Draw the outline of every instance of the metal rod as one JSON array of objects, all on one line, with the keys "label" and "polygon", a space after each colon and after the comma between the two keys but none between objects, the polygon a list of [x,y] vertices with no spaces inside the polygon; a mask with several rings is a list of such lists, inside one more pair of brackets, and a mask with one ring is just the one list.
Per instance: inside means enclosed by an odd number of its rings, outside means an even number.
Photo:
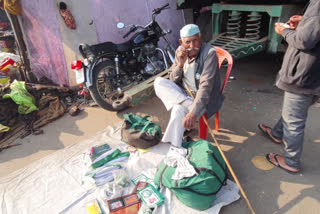
[{"label": "metal rod", "polygon": [[[209,124],[207,120],[203,115],[202,117],[203,119],[208,128],[209,131],[214,141],[215,145],[218,149],[223,158],[226,163],[227,166],[235,181],[239,188],[242,195],[245,199],[250,210],[252,214],[255,214],[255,212],[248,198],[239,181],[230,164],[227,158],[224,153],[215,137],[215,135],[211,128],[210,129]],[[186,84],[184,84],[184,85],[188,92],[190,96],[194,99],[194,96]]]},{"label": "metal rod", "polygon": [[167,70],[169,67],[167,61],[166,56],[163,50],[159,48],[156,48],[156,50],[160,51],[163,57],[166,68]]}]

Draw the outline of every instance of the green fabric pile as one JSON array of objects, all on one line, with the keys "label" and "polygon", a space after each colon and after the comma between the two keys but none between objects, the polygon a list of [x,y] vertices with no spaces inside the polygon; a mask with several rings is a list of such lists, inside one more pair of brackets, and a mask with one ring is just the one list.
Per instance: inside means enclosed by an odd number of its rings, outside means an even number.
[{"label": "green fabric pile", "polygon": [[38,110],[37,106],[35,104],[35,99],[27,90],[25,84],[25,82],[15,80],[10,86],[11,91],[10,94],[7,94],[2,97],[6,99],[10,98],[17,104],[19,105],[18,110],[19,113],[22,114],[28,114],[36,110]]}]

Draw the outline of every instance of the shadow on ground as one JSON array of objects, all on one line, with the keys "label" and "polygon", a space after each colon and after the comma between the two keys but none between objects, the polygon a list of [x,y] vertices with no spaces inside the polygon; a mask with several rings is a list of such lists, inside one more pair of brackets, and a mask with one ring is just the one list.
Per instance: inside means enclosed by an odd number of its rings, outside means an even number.
[{"label": "shadow on ground", "polygon": [[[247,194],[255,209],[256,213],[317,213],[320,208],[320,185],[318,181],[318,176],[320,173],[318,166],[318,154],[320,150],[320,145],[319,126],[317,121],[320,121],[319,105],[313,106],[310,110],[306,130],[303,156],[302,157],[302,171],[296,175],[291,175],[277,168],[267,171],[263,171],[258,169],[251,163],[251,159],[256,156],[264,156],[270,152],[281,154],[284,152],[283,146],[274,144],[264,137],[257,128],[257,124],[263,122],[271,126],[275,124],[281,115],[282,100],[283,92],[274,85],[275,79],[281,64],[281,59],[263,54],[236,61],[231,75],[236,79],[228,81],[225,93],[226,98],[222,109],[220,113],[220,126],[221,130],[216,137],[224,150],[227,157],[232,166],[234,171]],[[133,109],[126,110],[128,112],[139,113],[143,115],[151,115],[154,122],[158,122],[164,131],[169,118],[169,114],[164,107],[159,99],[154,98]],[[250,213],[245,201],[242,199],[222,209],[222,213]],[[210,125],[214,128],[214,118],[210,118]],[[117,115],[121,117],[124,112],[122,112]],[[212,139],[209,135],[208,139],[212,142]]]},{"label": "shadow on ground", "polygon": [[[281,59],[263,54],[236,61],[231,75],[236,79],[228,81],[225,93],[226,98],[220,114],[220,131],[217,138],[225,153],[246,193],[257,213],[319,213],[320,207],[320,187],[319,178],[320,170],[318,166],[319,160],[318,156],[320,149],[319,123],[320,119],[320,104],[316,105],[310,109],[305,136],[304,151],[302,157],[302,172],[296,175],[291,175],[277,168],[267,171],[259,170],[251,163],[251,159],[256,156],[263,156],[267,153],[272,152],[282,154],[284,150],[282,146],[273,144],[260,134],[256,124],[263,122],[271,126],[275,124],[281,115],[282,97],[282,92],[274,86],[275,79],[280,66]],[[49,154],[53,151],[78,142],[93,135],[97,132],[103,130],[106,126],[118,124],[123,120],[123,113],[130,112],[153,116],[152,120],[160,125],[164,131],[170,116],[159,99],[155,97],[134,108],[128,109],[120,113],[108,112],[101,109],[87,109],[77,117],[66,116],[44,127],[45,134],[41,136],[30,136],[21,141],[23,145],[6,150],[0,154],[1,176]],[[221,213],[250,213],[244,200],[242,199],[222,209]],[[214,119],[210,118],[210,124],[214,125]]]}]

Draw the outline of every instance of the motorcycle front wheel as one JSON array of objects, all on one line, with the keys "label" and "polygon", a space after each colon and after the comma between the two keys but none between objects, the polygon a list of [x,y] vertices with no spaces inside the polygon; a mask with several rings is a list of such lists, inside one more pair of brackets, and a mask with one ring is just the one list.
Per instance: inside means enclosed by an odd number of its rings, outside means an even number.
[{"label": "motorcycle front wheel", "polygon": [[116,84],[115,67],[114,63],[110,60],[106,60],[98,64],[95,68],[93,72],[93,84],[89,91],[94,101],[101,107],[109,111],[120,111],[128,107],[131,102],[128,96],[124,95],[123,93],[119,93],[116,88]]}]

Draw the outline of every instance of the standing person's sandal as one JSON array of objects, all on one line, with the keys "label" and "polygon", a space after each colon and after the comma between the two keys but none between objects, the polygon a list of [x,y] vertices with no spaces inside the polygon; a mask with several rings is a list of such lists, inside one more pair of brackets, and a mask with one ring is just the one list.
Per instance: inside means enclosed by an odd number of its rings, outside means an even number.
[{"label": "standing person's sandal", "polygon": [[[278,167],[283,170],[291,174],[296,174],[300,172],[300,170],[296,169],[296,171],[293,171],[288,169],[281,165],[278,159],[278,157],[283,157],[277,154],[269,153],[267,155],[266,153],[266,158],[268,161],[269,162],[275,166]],[[273,155],[273,160],[274,158],[275,162],[271,160],[270,155]]]},{"label": "standing person's sandal", "polygon": [[272,130],[271,128],[263,124],[258,124],[258,127],[265,136],[270,139],[273,143],[278,144],[282,144],[282,140],[275,137],[271,134],[271,130]]},{"label": "standing person's sandal", "polygon": [[68,28],[72,29],[76,29],[76,24],[72,14],[67,8],[67,7],[66,3],[62,2],[60,2],[59,5],[59,12],[65,23]]}]

